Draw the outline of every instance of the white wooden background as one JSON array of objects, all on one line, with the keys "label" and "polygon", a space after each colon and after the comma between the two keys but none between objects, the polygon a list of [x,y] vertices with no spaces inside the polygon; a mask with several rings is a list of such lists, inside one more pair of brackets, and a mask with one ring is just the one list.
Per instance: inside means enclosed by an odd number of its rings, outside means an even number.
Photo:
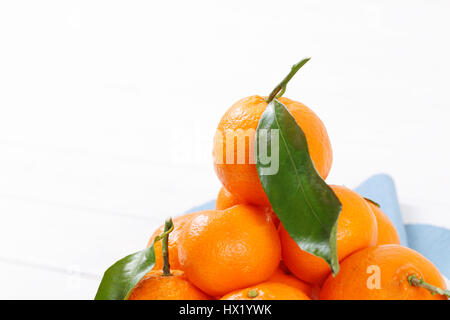
[{"label": "white wooden background", "polygon": [[167,215],[178,215],[189,208],[214,198],[219,188],[211,163],[212,136],[222,113],[239,98],[253,94],[268,94],[294,63],[305,55],[313,58],[289,85],[286,96],[302,101],[316,111],[326,124],[333,144],[335,161],[328,181],[353,187],[372,174],[386,171],[395,178],[407,222],[423,222],[428,214],[438,216],[444,226],[450,227],[448,190],[450,154],[448,149],[450,105],[450,64],[449,60],[450,2],[446,1],[244,1],[0,1],[0,298],[93,299],[103,271],[117,259],[144,247],[150,235]]}]

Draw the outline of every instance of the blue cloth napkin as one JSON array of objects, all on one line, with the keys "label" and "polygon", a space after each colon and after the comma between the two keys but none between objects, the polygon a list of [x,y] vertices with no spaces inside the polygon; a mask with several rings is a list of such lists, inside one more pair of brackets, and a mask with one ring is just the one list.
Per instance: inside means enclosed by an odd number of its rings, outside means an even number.
[{"label": "blue cloth napkin", "polygon": [[[390,176],[385,174],[379,174],[371,177],[365,181],[355,189],[356,192],[378,203],[383,211],[390,218],[398,232],[400,239],[402,245],[407,246],[419,252],[432,261],[444,276],[448,279],[450,278],[450,230],[440,226],[425,224],[404,224],[403,222],[394,182]],[[191,209],[186,213],[204,210],[213,209],[215,205],[215,201],[213,200]]]}]

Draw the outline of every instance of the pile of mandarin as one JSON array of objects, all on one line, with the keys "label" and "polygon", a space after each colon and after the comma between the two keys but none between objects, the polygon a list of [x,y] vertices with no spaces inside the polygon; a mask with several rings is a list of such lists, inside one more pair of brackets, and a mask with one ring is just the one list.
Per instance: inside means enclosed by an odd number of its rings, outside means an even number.
[{"label": "pile of mandarin", "polygon": [[[330,185],[342,205],[337,225],[337,254],[341,270],[334,276],[324,259],[302,250],[290,236],[273,211],[260,182],[255,164],[247,163],[225,163],[215,161],[215,171],[223,185],[216,199],[215,209],[192,213],[177,217],[155,231],[149,242],[149,246],[154,243],[156,261],[154,267],[132,290],[128,298],[132,300],[178,299],[183,300],[225,299],[232,300],[303,300],[318,299],[322,300],[371,299],[446,299],[445,282],[437,268],[423,256],[414,250],[401,246],[396,229],[377,204],[342,186]],[[332,162],[332,150],[326,129],[316,114],[302,103],[282,97],[278,100],[284,104],[305,134],[310,155],[318,174],[325,180],[330,170]],[[262,114],[268,105],[264,97],[252,96],[237,101],[223,116],[218,126],[221,132],[256,129]],[[165,231],[167,235],[161,242],[154,239]],[[253,147],[246,144],[247,152]]]}]

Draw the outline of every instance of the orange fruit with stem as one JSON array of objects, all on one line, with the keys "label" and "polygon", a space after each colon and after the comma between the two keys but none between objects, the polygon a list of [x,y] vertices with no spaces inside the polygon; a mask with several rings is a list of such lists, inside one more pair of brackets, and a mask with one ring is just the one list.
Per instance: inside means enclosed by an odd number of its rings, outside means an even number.
[{"label": "orange fruit with stem", "polygon": [[161,255],[161,259],[163,262],[162,270],[153,270],[147,273],[132,290],[128,296],[128,300],[209,300],[211,298],[197,288],[190,282],[188,280],[184,274],[183,271],[170,269],[169,248],[168,242],[169,235],[173,230],[173,223],[171,219],[168,219],[165,224],[163,232],[155,238],[156,243],[161,242],[162,246]]},{"label": "orange fruit with stem", "polygon": [[398,245],[383,245],[364,249],[346,258],[341,264],[340,270],[336,277],[330,275],[325,282],[320,293],[320,299],[325,300],[443,300],[447,299],[444,294],[450,294],[446,287],[445,281],[435,266],[423,256],[414,250]]},{"label": "orange fruit with stem", "polygon": [[[342,210],[338,218],[337,237],[337,252],[339,261],[340,261],[354,252],[376,244],[377,238],[377,223],[375,217],[366,201],[354,191],[342,186],[331,185],[331,187],[342,204]],[[320,285],[325,279],[331,271],[325,260],[312,254],[300,249],[296,242],[291,238],[285,229],[280,223],[279,231],[282,248],[282,253],[283,261],[287,268],[298,278],[309,283]]]},{"label": "orange fruit with stem", "polygon": [[386,214],[381,210],[379,206],[370,200],[366,199],[366,200],[375,216],[377,221],[378,237],[376,245],[393,244],[400,244],[400,239],[398,234],[393,224]]},{"label": "orange fruit with stem", "polygon": [[[185,225],[194,217],[199,213],[198,212],[191,213],[176,217],[173,220],[174,228],[170,235],[168,243],[169,257],[170,261],[170,265],[175,269],[181,270],[181,266],[179,262],[178,255],[178,242],[180,237],[183,232]],[[163,267],[162,252],[162,246],[160,241],[154,243],[155,256],[156,260],[153,270],[158,270]],[[164,224],[157,229],[155,231],[148,242],[147,247],[151,245],[156,237],[162,233],[164,228]]]},{"label": "orange fruit with stem", "polygon": [[201,212],[187,224],[178,245],[178,254],[181,265],[189,280],[203,291],[212,296],[219,296],[237,289],[247,287],[267,280],[274,272],[280,262],[281,250],[279,238],[275,227],[269,214],[260,208],[247,205],[237,205],[225,210],[211,210]]},{"label": "orange fruit with stem", "polygon": [[276,98],[285,105],[305,134],[310,154],[316,169],[323,179],[327,178],[332,162],[332,149],[326,129],[319,117],[310,109],[301,103],[281,96],[284,92],[287,83],[303,64],[310,59],[306,59],[294,66],[288,75],[272,92],[268,98],[257,95],[244,98],[238,101],[229,108],[219,122],[214,141],[214,165],[217,176],[227,190],[244,202],[256,205],[270,206],[270,204],[261,184],[257,173],[254,154],[255,134],[259,121],[269,102]]},{"label": "orange fruit with stem", "polygon": [[221,300],[312,300],[304,292],[295,287],[288,285],[284,283],[269,281],[253,286],[244,289],[240,289],[228,294],[221,298]]}]

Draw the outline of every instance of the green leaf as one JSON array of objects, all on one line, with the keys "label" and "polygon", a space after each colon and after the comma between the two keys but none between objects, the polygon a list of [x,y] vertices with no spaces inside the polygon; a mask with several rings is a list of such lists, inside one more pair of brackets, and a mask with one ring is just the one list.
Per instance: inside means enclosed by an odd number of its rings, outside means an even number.
[{"label": "green leaf", "polygon": [[[337,232],[337,222],[342,206],[333,191],[318,174],[311,159],[304,133],[293,117],[282,103],[275,99],[268,105],[259,122],[256,137],[256,165],[260,181],[274,211],[289,234],[301,249],[324,259],[330,266],[333,274],[337,274],[339,267],[336,238]],[[266,150],[271,150],[270,155],[266,156]]]},{"label": "green leaf", "polygon": [[137,284],[153,267],[155,263],[155,253],[153,243],[151,246],[138,252],[129,255],[118,261],[106,270],[98,289],[95,300],[123,300],[127,299],[131,291]]}]

